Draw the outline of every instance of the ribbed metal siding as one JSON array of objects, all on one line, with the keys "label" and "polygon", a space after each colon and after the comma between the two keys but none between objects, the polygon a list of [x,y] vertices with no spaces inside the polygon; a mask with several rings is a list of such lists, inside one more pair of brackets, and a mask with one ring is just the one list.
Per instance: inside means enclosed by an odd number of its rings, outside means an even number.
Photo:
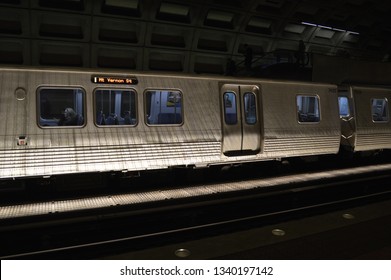
[{"label": "ribbed metal siding", "polygon": [[265,139],[265,143],[264,150],[265,153],[273,153],[295,155],[302,155],[306,154],[309,155],[311,154],[334,153],[338,152],[339,144],[340,140],[339,135],[335,136],[327,136],[305,137],[280,138],[278,139]]},{"label": "ribbed metal siding", "polygon": [[97,147],[76,147],[46,148],[15,150],[4,150],[0,152],[0,177],[6,177],[46,175],[79,172],[108,171],[115,170],[136,170],[160,168],[165,168],[169,166],[189,164],[196,164],[202,162],[214,162],[220,160],[221,150],[221,142],[194,142],[192,143],[176,143],[154,144],[124,145],[117,145]]},{"label": "ribbed metal siding", "polygon": [[356,147],[355,150],[357,151],[361,151],[375,149],[391,149],[391,133],[378,134],[372,133],[374,134],[358,134],[357,137]]}]

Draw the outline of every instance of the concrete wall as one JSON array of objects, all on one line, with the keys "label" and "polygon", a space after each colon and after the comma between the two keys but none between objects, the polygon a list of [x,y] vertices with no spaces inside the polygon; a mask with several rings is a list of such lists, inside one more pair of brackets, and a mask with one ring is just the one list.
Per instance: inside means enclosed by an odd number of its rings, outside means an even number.
[{"label": "concrete wall", "polygon": [[316,82],[327,82],[339,84],[346,82],[350,82],[364,84],[376,84],[391,85],[391,62],[375,62],[355,60],[348,58],[335,57],[315,54],[313,57],[313,72],[312,79]]}]

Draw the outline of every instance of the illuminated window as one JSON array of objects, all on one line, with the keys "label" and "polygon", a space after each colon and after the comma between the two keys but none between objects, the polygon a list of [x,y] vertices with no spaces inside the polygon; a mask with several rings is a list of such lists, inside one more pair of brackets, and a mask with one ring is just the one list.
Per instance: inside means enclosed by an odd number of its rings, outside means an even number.
[{"label": "illuminated window", "polygon": [[38,115],[39,118],[38,122],[41,127],[66,126],[82,126],[85,124],[84,111],[85,93],[83,89],[79,88],[40,88],[38,91],[39,110]]},{"label": "illuminated window", "polygon": [[132,90],[110,89],[100,89],[95,91],[95,121],[96,125],[131,125],[133,126],[137,124],[136,97],[136,93]]},{"label": "illuminated window", "polygon": [[320,121],[319,101],[319,97],[315,96],[307,95],[298,95],[296,98],[297,111],[298,115],[298,121],[301,123],[315,123]]},{"label": "illuminated window", "polygon": [[388,100],[385,98],[381,99],[377,99],[373,98],[375,99],[371,99],[372,117],[373,122],[387,122],[389,121],[389,117]]},{"label": "illuminated window", "polygon": [[339,109],[340,118],[341,117],[346,117],[350,116],[349,103],[348,98],[344,96],[340,96],[342,97],[338,97]]},{"label": "illuminated window", "polygon": [[150,125],[178,125],[183,123],[182,101],[182,94],[180,91],[164,90],[155,90],[151,91],[147,91],[145,96],[146,98],[145,102],[146,104],[146,123]]}]

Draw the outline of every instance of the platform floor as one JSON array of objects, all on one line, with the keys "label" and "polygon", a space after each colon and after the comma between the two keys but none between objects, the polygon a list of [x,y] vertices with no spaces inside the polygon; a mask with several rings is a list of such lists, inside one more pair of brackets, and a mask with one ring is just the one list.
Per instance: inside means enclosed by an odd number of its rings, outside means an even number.
[{"label": "platform floor", "polygon": [[314,181],[324,179],[340,178],[377,171],[384,171],[391,170],[391,164],[381,164],[377,165],[351,168],[310,173],[305,173],[276,177],[265,179],[256,179],[237,182],[229,182],[191,186],[186,186],[182,188],[166,188],[158,190],[92,197],[75,199],[46,201],[14,205],[8,205],[0,206],[0,219],[7,219],[50,214],[93,209],[126,205],[140,204],[150,202],[210,195],[238,191],[243,191],[258,188],[270,188],[280,185],[293,184]]}]

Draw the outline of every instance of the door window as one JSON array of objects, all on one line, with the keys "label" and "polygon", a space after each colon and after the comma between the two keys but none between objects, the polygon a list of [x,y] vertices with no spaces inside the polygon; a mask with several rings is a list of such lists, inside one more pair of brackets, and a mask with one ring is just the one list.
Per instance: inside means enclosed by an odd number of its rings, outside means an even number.
[{"label": "door window", "polygon": [[225,92],[224,95],[224,107],[225,123],[228,125],[233,125],[237,124],[238,120],[237,119],[237,111],[236,100],[236,96],[234,92]]},{"label": "door window", "polygon": [[339,111],[340,117],[348,117],[350,116],[349,103],[348,98],[344,96],[340,96],[339,98],[338,96],[339,107]]},{"label": "door window", "polygon": [[252,125],[256,124],[257,120],[256,103],[256,98],[254,93],[252,92],[246,92],[244,95],[243,99],[244,101],[244,108],[245,120],[247,124]]}]

